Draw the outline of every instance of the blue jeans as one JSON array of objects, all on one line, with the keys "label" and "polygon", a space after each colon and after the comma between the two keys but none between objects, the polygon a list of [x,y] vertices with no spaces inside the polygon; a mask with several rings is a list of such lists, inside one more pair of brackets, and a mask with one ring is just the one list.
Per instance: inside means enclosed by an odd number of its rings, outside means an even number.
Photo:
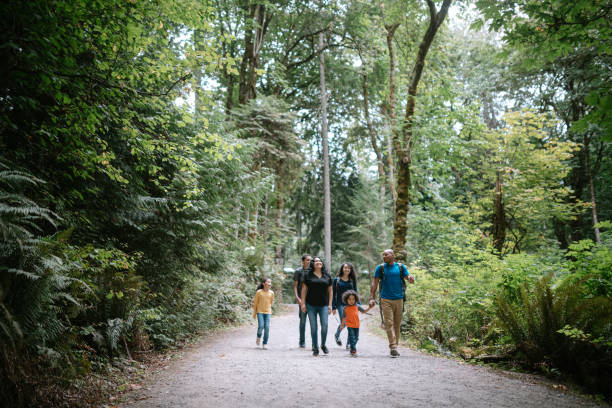
[{"label": "blue jeans", "polygon": [[306,326],[307,312],[303,312],[302,313],[301,308],[298,304],[299,322],[299,345],[304,347],[305,343],[305,332]]},{"label": "blue jeans", "polygon": [[328,306],[314,306],[306,304],[308,317],[310,324],[312,343],[312,349],[319,349],[317,330],[318,332],[317,315],[319,315],[321,326],[321,345],[324,346],[326,341],[327,334],[328,328]]},{"label": "blue jeans", "polygon": [[347,327],[348,333],[348,339],[347,341],[350,347],[351,351],[355,351],[356,349],[356,345],[358,341],[359,337],[359,328],[355,328]]},{"label": "blue jeans", "polygon": [[341,333],[344,328],[343,324],[342,326],[342,321],[345,315],[345,311],[346,305],[338,305],[337,308],[338,318],[340,322],[340,323],[336,331],[336,337],[338,337],[339,338]]},{"label": "blue jeans", "polygon": [[263,330],[263,344],[266,345],[268,341],[270,329],[271,314],[257,313],[258,326],[257,333],[257,338],[261,338]]}]

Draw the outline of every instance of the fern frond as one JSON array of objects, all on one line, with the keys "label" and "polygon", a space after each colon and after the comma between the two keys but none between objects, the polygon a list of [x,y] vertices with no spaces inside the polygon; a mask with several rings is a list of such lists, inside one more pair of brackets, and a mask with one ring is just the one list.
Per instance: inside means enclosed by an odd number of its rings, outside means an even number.
[{"label": "fern frond", "polygon": [[6,270],[6,272],[14,274],[14,275],[24,277],[31,280],[36,280],[40,279],[40,276],[34,273],[18,269],[11,268]]}]

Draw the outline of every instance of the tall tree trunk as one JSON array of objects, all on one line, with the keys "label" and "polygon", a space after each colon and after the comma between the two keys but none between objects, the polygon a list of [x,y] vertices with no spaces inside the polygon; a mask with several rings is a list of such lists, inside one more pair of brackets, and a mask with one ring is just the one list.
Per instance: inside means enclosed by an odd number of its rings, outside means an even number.
[{"label": "tall tree trunk", "polygon": [[282,176],[280,174],[277,176],[276,189],[276,197],[277,201],[276,214],[276,231],[277,241],[275,251],[275,265],[280,266],[283,264],[282,246],[280,237],[282,228],[282,220],[284,208],[284,185],[282,180]]},{"label": "tall tree trunk", "polygon": [[392,132],[386,132],[385,136],[385,140],[387,145],[388,177],[388,182],[392,200],[393,208],[393,213],[395,210],[396,201],[397,197],[395,171],[395,164],[393,147],[392,138]]},{"label": "tall tree trunk", "polygon": [[227,91],[225,105],[226,120],[231,120],[231,112],[233,108],[234,102],[234,95],[233,97],[235,85],[235,76],[232,74],[226,74],[227,82]]},{"label": "tall tree trunk", "polygon": [[383,161],[383,157],[377,141],[372,121],[370,116],[369,109],[369,103],[367,85],[367,74],[363,74],[362,77],[363,102],[364,106],[364,113],[366,120],[368,132],[372,146],[377,158],[378,171],[379,181],[381,185],[381,200],[384,196],[384,181],[385,179]]},{"label": "tall tree trunk", "polygon": [[493,230],[493,244],[497,251],[501,254],[503,249],[506,235],[506,225],[501,178],[501,171],[497,170],[497,174],[495,188]]},{"label": "tall tree trunk", "polygon": [[251,212],[247,207],[246,212],[246,214],[244,228],[244,236],[245,240],[249,239],[250,237],[250,220]]},{"label": "tall tree trunk", "polygon": [[595,190],[594,188],[593,177],[590,155],[590,137],[585,133],[583,137],[583,141],[586,158],[586,168],[590,191],[590,197],[592,210],[593,224],[596,242],[601,244],[601,240],[600,231],[598,227],[597,228],[598,221],[596,205]]},{"label": "tall tree trunk", "polygon": [[[218,25],[220,30],[222,50],[222,55],[225,61],[235,58],[235,48],[236,43],[230,39],[228,42],[227,38],[231,36],[231,24],[228,23],[228,30],[226,30],[225,23],[231,19],[229,10],[221,5],[220,0],[216,0],[215,8],[218,12],[217,17],[219,21]],[[225,121],[231,121],[231,110],[233,109],[234,101],[234,96],[233,98],[236,76],[229,71],[227,64],[222,73],[227,90],[226,92],[225,109]],[[225,15],[223,15],[223,11],[225,11]]]},{"label": "tall tree trunk", "polygon": [[[395,70],[395,57],[393,45],[394,34],[401,23],[395,23],[388,25],[384,25],[387,32],[387,38],[386,36],[389,58],[389,92],[388,111],[391,131],[394,136],[394,140],[398,138],[397,132],[396,107]],[[394,208],[395,210],[397,197],[396,182],[393,172],[393,154],[389,154],[390,174],[390,178],[389,182],[391,189],[390,188]]]},{"label": "tall tree trunk", "polygon": [[[264,4],[251,4],[249,8],[249,16],[245,25],[245,48],[240,70],[239,91],[239,103],[244,105],[248,100],[256,98],[256,93],[257,71],[259,64],[259,57],[264,38],[270,19]],[[251,23],[255,26],[252,28],[248,27]]]},{"label": "tall tree trunk", "polygon": [[[250,216],[251,222],[249,225],[248,239],[249,237],[250,242],[254,243],[256,239],[259,232],[259,207],[260,203],[256,202],[251,212]],[[261,162],[256,162],[253,167],[253,171],[257,173],[261,172]]]},{"label": "tall tree trunk", "polygon": [[[196,126],[199,122],[200,116],[201,103],[202,83],[203,74],[202,76],[202,66],[198,64],[198,58],[193,59],[197,62],[196,63],[193,68],[193,75],[195,87],[194,92],[194,119]],[[201,30],[194,30],[193,36],[194,50],[198,53],[203,51],[203,34]]]},{"label": "tall tree trunk", "polygon": [[263,252],[263,268],[265,271],[267,257],[268,247],[268,238],[269,234],[268,228],[268,224],[267,219],[268,221],[269,205],[269,192],[266,192],[264,203],[263,226],[262,230]]},{"label": "tall tree trunk", "polygon": [[427,0],[430,13],[430,19],[429,26],[420,44],[415,63],[410,78],[408,88],[408,97],[406,105],[404,121],[402,126],[401,141],[399,137],[394,140],[394,144],[398,158],[397,202],[395,206],[393,248],[399,260],[406,261],[406,252],[405,248],[407,227],[407,214],[410,202],[409,191],[411,180],[411,168],[412,140],[413,130],[412,126],[415,108],[417,89],[423,70],[426,56],[437,32],[445,18],[452,0],[444,0],[439,12],[436,11],[435,5],[432,0]]},{"label": "tall tree trunk", "polygon": [[248,13],[244,23],[245,28],[244,45],[243,55],[239,72],[239,94],[238,96],[239,104],[243,104],[247,102],[248,98],[248,82],[247,78],[249,73],[248,68],[250,64],[250,59],[252,58],[253,44],[253,30],[251,27],[255,14],[256,4],[242,6],[243,10]]},{"label": "tall tree trunk", "polygon": [[325,249],[325,259],[329,271],[331,267],[331,215],[330,192],[329,157],[327,127],[327,101],[324,58],[323,47],[323,32],[319,32],[319,49],[320,81],[321,103],[321,127],[324,168],[324,227],[325,241],[324,245]]}]

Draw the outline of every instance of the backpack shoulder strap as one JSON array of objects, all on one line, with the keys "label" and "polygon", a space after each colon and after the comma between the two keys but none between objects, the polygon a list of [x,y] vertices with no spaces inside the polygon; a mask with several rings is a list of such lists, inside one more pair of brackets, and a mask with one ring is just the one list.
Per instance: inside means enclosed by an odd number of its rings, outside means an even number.
[{"label": "backpack shoulder strap", "polygon": [[380,267],[381,281],[384,279],[384,263],[382,263],[378,266]]}]

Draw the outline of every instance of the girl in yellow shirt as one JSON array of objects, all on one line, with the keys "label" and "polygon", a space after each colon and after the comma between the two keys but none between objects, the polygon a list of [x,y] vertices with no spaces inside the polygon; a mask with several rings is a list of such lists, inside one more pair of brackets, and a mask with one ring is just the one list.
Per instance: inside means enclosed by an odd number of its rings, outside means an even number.
[{"label": "girl in yellow shirt", "polygon": [[263,333],[263,343],[262,348],[266,350],[269,336],[271,315],[272,310],[271,308],[274,301],[274,293],[271,289],[271,278],[264,278],[257,288],[257,290],[253,302],[253,311],[254,309],[253,317],[257,317],[258,324],[256,344],[259,346],[261,341],[262,331]]}]

